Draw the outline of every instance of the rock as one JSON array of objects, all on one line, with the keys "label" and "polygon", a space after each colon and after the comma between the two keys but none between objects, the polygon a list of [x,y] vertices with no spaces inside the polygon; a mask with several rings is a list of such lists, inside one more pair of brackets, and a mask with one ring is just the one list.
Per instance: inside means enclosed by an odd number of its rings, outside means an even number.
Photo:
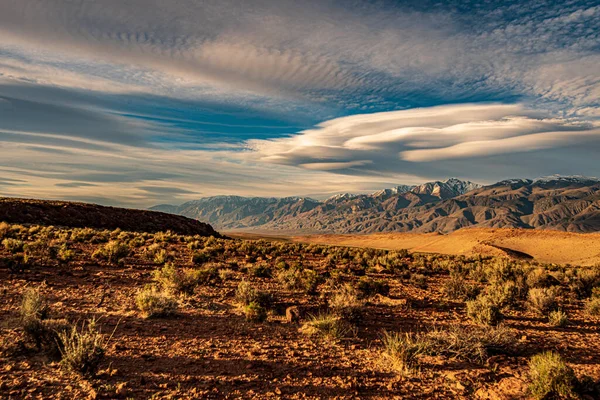
[{"label": "rock", "polygon": [[300,312],[298,307],[296,306],[291,306],[286,309],[286,320],[290,323],[300,322]]}]

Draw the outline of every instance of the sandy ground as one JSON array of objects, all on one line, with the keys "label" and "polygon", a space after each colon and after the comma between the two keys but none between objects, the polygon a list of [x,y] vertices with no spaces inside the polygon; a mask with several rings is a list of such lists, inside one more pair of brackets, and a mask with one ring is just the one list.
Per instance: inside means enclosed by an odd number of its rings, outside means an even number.
[{"label": "sandy ground", "polygon": [[[582,234],[556,231],[513,229],[479,229],[470,228],[459,230],[447,235],[435,233],[386,233],[362,235],[330,235],[281,236],[280,239],[288,238],[294,241],[323,244],[359,247],[368,247],[386,249],[406,249],[417,252],[425,252],[460,255],[482,254],[487,255],[503,255],[511,250],[523,253],[532,257],[538,261],[548,263],[583,265],[594,265],[600,263],[600,233]],[[249,237],[239,233],[231,234],[248,239],[257,239],[262,236],[254,234]],[[263,236],[266,239],[272,239],[273,234]]]}]

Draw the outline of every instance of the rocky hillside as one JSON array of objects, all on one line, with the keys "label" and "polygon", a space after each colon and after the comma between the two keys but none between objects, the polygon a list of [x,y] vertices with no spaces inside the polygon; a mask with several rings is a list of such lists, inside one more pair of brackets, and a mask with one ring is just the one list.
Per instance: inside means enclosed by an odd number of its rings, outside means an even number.
[{"label": "rocky hillside", "polygon": [[210,225],[199,221],[182,216],[152,211],[107,207],[93,204],[69,202],[6,198],[0,198],[0,221],[11,223],[49,225],[73,227],[86,227],[100,229],[108,229],[112,230],[118,228],[128,231],[151,232],[165,231],[169,230],[182,235],[221,236]]},{"label": "rocky hillside", "polygon": [[499,182],[488,186],[482,186],[452,178],[442,182],[432,182],[417,186],[400,186],[365,195],[342,194],[334,196],[322,202],[305,198],[248,198],[232,196],[223,196],[207,198],[177,206],[158,206],[152,209],[175,213],[206,221],[223,229],[257,228],[263,230],[314,233],[363,233],[386,232],[451,232],[464,227],[494,227],[548,229],[576,232],[587,232],[600,231],[600,181],[594,178],[554,176],[535,180],[516,179]]},{"label": "rocky hillside", "polygon": [[288,225],[303,231],[306,222],[311,230],[321,231],[332,225],[338,225],[351,222],[355,213],[369,210],[375,213],[384,211],[395,212],[401,209],[437,202],[460,195],[481,185],[452,178],[445,181],[430,182],[419,186],[400,185],[394,188],[381,190],[370,194],[355,195],[347,193],[334,196],[324,201],[301,197],[273,198],[226,196],[215,196],[185,203],[180,206],[166,205],[154,206],[151,210],[178,214],[210,223],[219,229],[235,229],[267,226],[271,229],[281,229]]}]

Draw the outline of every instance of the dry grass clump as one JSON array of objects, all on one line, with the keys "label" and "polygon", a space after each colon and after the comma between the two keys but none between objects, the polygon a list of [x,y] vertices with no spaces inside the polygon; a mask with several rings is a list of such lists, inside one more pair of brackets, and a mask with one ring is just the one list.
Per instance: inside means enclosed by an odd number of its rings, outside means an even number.
[{"label": "dry grass clump", "polygon": [[557,295],[557,291],[555,287],[549,288],[534,288],[529,290],[528,299],[528,305],[531,311],[536,313],[541,316],[545,316],[549,314],[549,312],[558,309]]},{"label": "dry grass clump", "polygon": [[138,292],[135,298],[136,304],[138,308],[141,312],[143,317],[147,318],[160,317],[165,317],[173,315],[177,312],[178,304],[177,300],[169,293],[163,290],[160,290],[153,286],[148,286]]},{"label": "dry grass clump", "polygon": [[334,291],[329,300],[329,307],[334,314],[347,321],[355,322],[359,320],[362,314],[364,304],[362,300],[360,300],[356,290],[353,286],[347,284]]},{"label": "dry grass clump", "polygon": [[319,283],[321,282],[321,278],[316,271],[308,269],[303,269],[300,267],[294,267],[287,270],[282,270],[278,273],[276,278],[285,289],[290,290],[300,290],[310,294],[311,293],[315,293]]},{"label": "dry grass clump", "polygon": [[529,374],[531,382],[529,388],[533,397],[540,400],[559,396],[562,398],[577,398],[574,389],[577,382],[573,369],[566,364],[558,353],[550,352],[545,352],[532,357],[529,363]]},{"label": "dry grass clump", "polygon": [[105,260],[112,264],[116,264],[120,262],[123,258],[127,257],[130,253],[130,249],[127,243],[122,242],[118,240],[111,240],[103,246],[95,251],[92,256],[95,258]]},{"label": "dry grass clump", "polygon": [[409,282],[413,285],[417,287],[422,289],[426,289],[427,287],[427,278],[422,274],[417,274],[415,273],[410,276]]},{"label": "dry grass clump", "polygon": [[23,251],[24,243],[22,240],[20,240],[12,238],[7,238],[2,241],[2,244],[6,250],[14,254]]},{"label": "dry grass clump", "polygon": [[239,304],[243,306],[247,306],[253,303],[265,308],[269,308],[273,302],[272,294],[265,292],[261,291],[255,288],[250,282],[246,281],[239,282],[239,284],[235,294],[236,300]]},{"label": "dry grass clump", "polygon": [[301,332],[309,336],[318,336],[329,339],[339,339],[353,335],[356,333],[354,327],[335,315],[330,313],[324,313],[312,317],[307,321],[303,325],[300,329]]},{"label": "dry grass clump", "polygon": [[483,325],[496,325],[504,318],[497,303],[493,298],[488,295],[479,295],[475,300],[467,301],[466,304],[468,317],[478,324]]},{"label": "dry grass clump", "polygon": [[251,302],[250,304],[244,306],[243,309],[245,316],[248,321],[255,322],[264,322],[267,318],[267,312],[266,308],[255,302]]},{"label": "dry grass clump", "polygon": [[383,342],[384,348],[382,360],[385,365],[404,375],[413,373],[418,362],[418,357],[423,355],[440,356],[463,361],[483,363],[490,355],[513,352],[517,336],[510,330],[502,326],[496,327],[464,327],[456,326],[448,329],[438,329],[418,334],[405,334],[384,332]]},{"label": "dry grass clump", "polygon": [[173,294],[184,294],[189,295],[193,294],[198,285],[205,284],[216,283],[219,279],[219,273],[215,266],[207,266],[200,269],[184,268],[179,268],[172,263],[167,263],[165,266],[154,271],[153,278],[156,283],[164,290]]},{"label": "dry grass clump", "polygon": [[585,309],[588,314],[594,316],[600,316],[600,293],[598,294],[593,296],[586,301],[585,305]]},{"label": "dry grass clump", "polygon": [[588,268],[582,267],[568,271],[571,275],[569,285],[572,291],[580,298],[585,298],[590,296],[595,287],[600,287],[600,265]]},{"label": "dry grass clump", "polygon": [[105,356],[105,342],[104,337],[97,328],[96,321],[92,319],[83,324],[80,329],[75,326],[58,334],[61,344],[61,352],[62,358],[60,362],[61,366],[70,371],[78,373],[85,376],[94,376],[98,370],[98,366]]},{"label": "dry grass clump", "polygon": [[444,282],[442,290],[450,299],[457,300],[465,300],[472,299],[476,297],[479,291],[478,287],[475,285],[467,283],[464,276],[459,274],[451,274],[449,279]]},{"label": "dry grass clump", "polygon": [[361,278],[358,282],[356,286],[357,291],[359,296],[363,298],[367,298],[372,297],[378,294],[386,296],[389,294],[390,287],[385,281],[381,280],[376,280],[366,276]]},{"label": "dry grass clump", "polygon": [[270,267],[268,265],[264,264],[257,264],[252,267],[251,267],[249,271],[250,275],[255,277],[262,278],[270,278],[272,275],[272,271]]},{"label": "dry grass clump", "polygon": [[548,315],[548,321],[550,325],[557,327],[561,327],[566,326],[569,322],[567,314],[564,311],[560,310],[554,310],[556,311],[551,311]]}]

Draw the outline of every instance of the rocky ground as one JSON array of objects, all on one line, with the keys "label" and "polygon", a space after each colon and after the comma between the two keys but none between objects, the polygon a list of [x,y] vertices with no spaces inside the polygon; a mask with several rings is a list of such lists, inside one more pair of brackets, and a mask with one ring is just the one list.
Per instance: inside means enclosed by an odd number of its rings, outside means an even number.
[{"label": "rocky ground", "polygon": [[[554,327],[545,316],[533,312],[522,299],[510,307],[502,307],[502,326],[515,337],[509,348],[487,353],[482,359],[474,361],[442,353],[420,355],[408,374],[384,362],[383,332],[427,332],[437,329],[478,327],[466,314],[465,301],[449,295],[448,282],[460,268],[464,283],[484,291],[489,281],[478,279],[467,269],[500,268],[508,262],[491,259],[470,259],[447,256],[419,255],[274,242],[216,239],[87,230],[87,237],[78,230],[0,226],[1,235],[24,243],[5,242],[0,251],[0,399],[136,398],[386,398],[493,399],[526,398],[532,378],[528,364],[530,357],[548,349],[559,353],[576,374],[578,396],[598,398],[593,383],[600,381],[600,319],[584,309],[589,300],[581,295],[574,267],[542,266],[552,273],[541,283],[530,277],[530,286],[555,286],[560,307],[568,316],[569,324]],[[22,297],[28,288],[35,288],[48,300],[51,318],[63,318],[79,326],[94,317],[104,336],[105,355],[96,373],[86,376],[65,369],[59,358],[36,348],[24,333],[20,313]],[[153,271],[163,267],[166,258],[178,268],[216,268],[220,278],[196,285],[190,294],[177,294],[178,311],[170,317],[144,318],[136,304],[136,295],[147,285],[156,281]],[[314,316],[328,311],[333,293],[344,283],[357,288],[365,276],[390,288],[362,295],[359,317],[341,335],[308,335],[303,327]],[[249,321],[236,293],[242,280],[272,296],[265,322]],[[281,272],[293,268],[315,271],[314,289],[291,288],[282,283]],[[115,241],[127,244],[127,252],[117,260],[104,258],[96,251]],[[58,253],[28,250],[27,244],[41,240],[49,247],[61,249]],[[514,262],[530,271],[540,267]]]}]

